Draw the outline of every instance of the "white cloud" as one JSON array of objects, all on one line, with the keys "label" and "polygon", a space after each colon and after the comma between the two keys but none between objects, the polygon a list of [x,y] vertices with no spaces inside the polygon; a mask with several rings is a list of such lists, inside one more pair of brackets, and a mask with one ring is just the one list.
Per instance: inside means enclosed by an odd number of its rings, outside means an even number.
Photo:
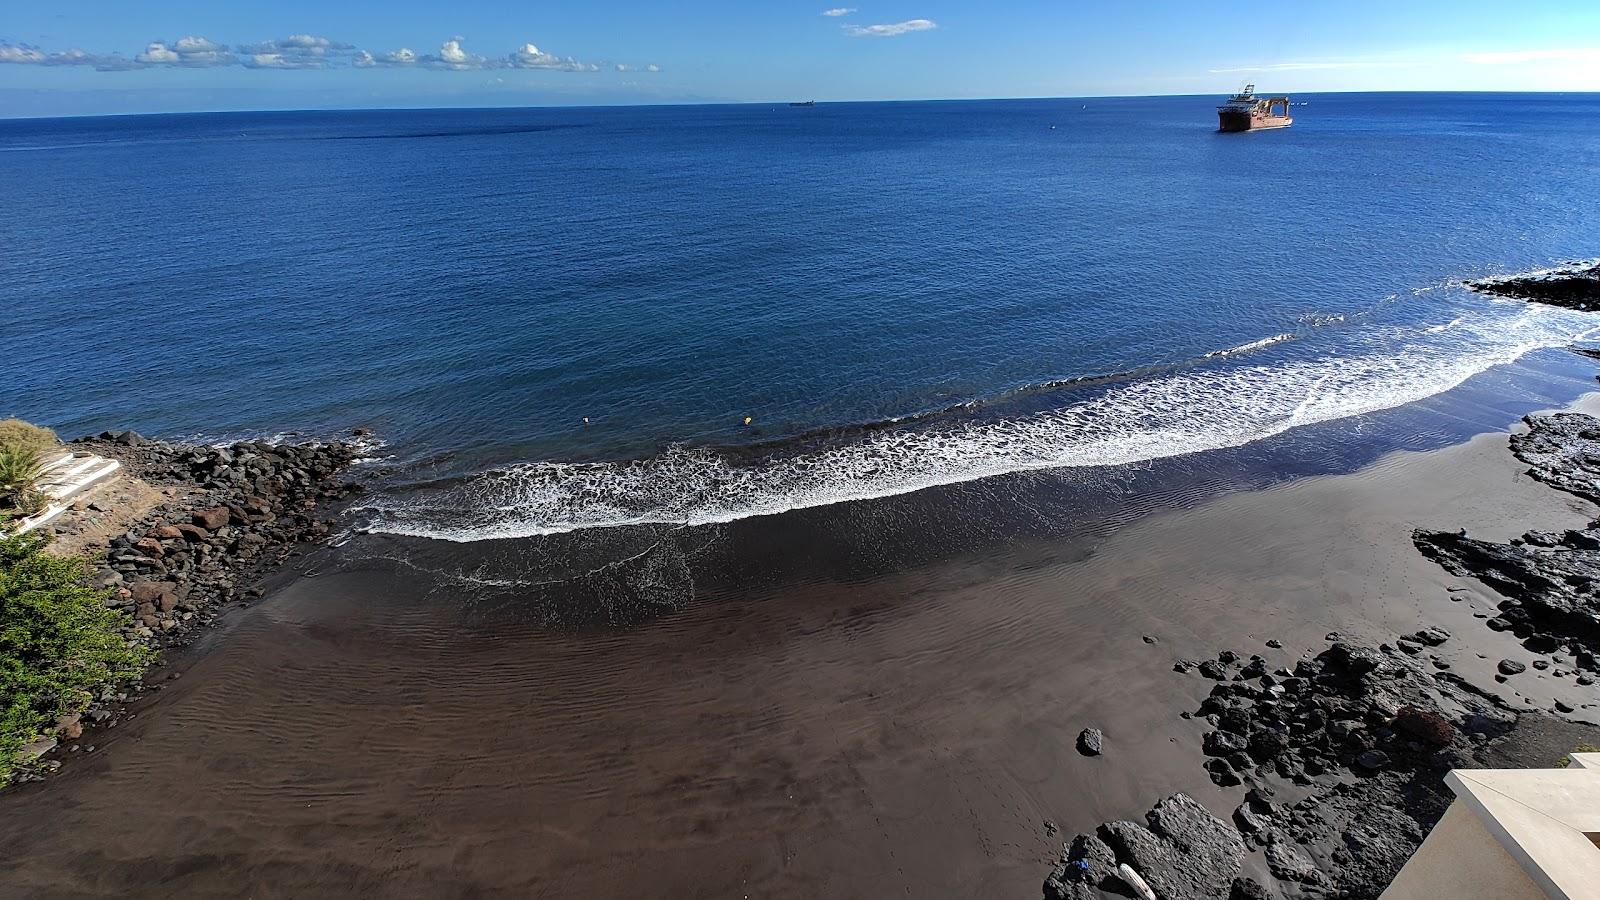
[{"label": "white cloud", "polygon": [[328,66],[324,58],[289,55],[278,53],[256,53],[243,59],[242,64],[248,68],[271,69],[320,69]]},{"label": "white cloud", "polygon": [[461,46],[462,38],[458,37],[443,41],[437,61],[446,67],[459,69],[480,67],[484,61],[482,57],[478,57],[467,53]]},{"label": "white cloud", "polygon": [[93,54],[76,48],[65,51],[46,53],[33,45],[0,43],[0,64],[26,64],[46,66],[90,66],[102,71],[120,71],[141,67],[135,61],[118,54],[103,55]]},{"label": "white cloud", "polygon": [[[53,53],[39,61],[45,65],[94,65],[104,58],[92,55],[80,49],[75,48],[63,52]],[[0,57],[3,57],[4,48],[0,46]]]},{"label": "white cloud", "polygon": [[889,37],[901,35],[913,32],[932,30],[938,27],[933,20],[923,19],[913,19],[897,23],[875,24],[866,26],[850,25],[843,26],[845,32],[850,36]]},{"label": "white cloud", "polygon": [[856,8],[837,7],[828,9],[823,11],[822,15],[826,17],[838,17],[850,14],[856,12]]},{"label": "white cloud", "polygon": [[332,41],[325,37],[302,33],[293,35],[276,43],[281,47],[294,47],[311,50],[342,51],[355,49],[353,45]]},{"label": "white cloud", "polygon": [[181,55],[190,54],[200,54],[222,52],[226,50],[223,46],[203,37],[191,36],[186,36],[179,39],[172,48]]},{"label": "white cloud", "polygon": [[377,64],[389,66],[409,66],[416,65],[419,60],[418,55],[409,48],[404,47],[379,55],[376,59]]},{"label": "white cloud", "polygon": [[442,42],[438,55],[422,57],[422,62],[430,67],[455,71],[467,71],[498,67],[500,63],[468,52],[461,46],[464,38],[457,36]]},{"label": "white cloud", "polygon": [[153,40],[144,48],[144,52],[133,58],[133,62],[143,62],[148,66],[174,66],[178,60],[178,54],[168,49],[164,43]]},{"label": "white cloud", "polygon": [[1514,65],[1541,62],[1582,62],[1600,65],[1600,47],[1586,47],[1584,48],[1559,48],[1498,52],[1472,53],[1463,55],[1462,59],[1469,63],[1479,65]]},{"label": "white cloud", "polygon": [[238,60],[221,45],[202,37],[186,36],[169,45],[161,41],[150,42],[145,51],[134,57],[134,62],[143,65],[176,65],[190,67],[208,67],[234,64]]},{"label": "white cloud", "polygon": [[27,45],[0,44],[0,64],[43,64],[46,59],[46,54],[34,47]]},{"label": "white cloud", "polygon": [[155,65],[176,64],[179,60],[178,54],[166,46],[164,42],[151,42],[144,51],[134,57],[135,61],[144,64]]},{"label": "white cloud", "polygon": [[322,68],[350,57],[353,65],[356,48],[352,45],[333,41],[325,37],[302,33],[280,39],[239,46],[238,51],[248,56],[242,61],[246,67],[299,69]]},{"label": "white cloud", "polygon": [[[486,58],[467,51],[460,36],[442,42],[438,54],[422,55],[407,47],[377,54],[315,34],[297,33],[284,38],[237,46],[234,53],[223,45],[203,37],[186,36],[174,41],[154,41],[133,57],[91,54],[80,49],[51,53],[29,44],[0,42],[0,64],[60,66],[89,66],[106,71],[163,67],[206,67],[235,65],[262,70],[322,69],[341,65],[362,69],[381,67],[413,67],[457,71],[517,68],[589,73],[600,72],[603,66],[549,53],[528,42],[505,57]],[[616,64],[617,72],[660,72],[658,65]]]},{"label": "white cloud", "polygon": [[[570,57],[563,58],[540,50],[537,46],[527,42],[508,57],[507,62],[512,68],[533,69],[544,69],[577,72],[592,72],[600,70],[598,65],[582,63]],[[619,65],[617,71],[628,71]]]},{"label": "white cloud", "polygon": [[202,37],[186,36],[178,40],[172,47],[179,57],[179,64],[187,66],[203,66],[228,65],[236,61],[224,46]]},{"label": "white cloud", "polygon": [[1344,61],[1297,61],[1208,69],[1209,74],[1225,74],[1279,71],[1304,71],[1337,70],[1387,67],[1408,65],[1405,61],[1389,60],[1348,60]]},{"label": "white cloud", "polygon": [[645,71],[651,73],[658,73],[662,71],[660,66],[652,63],[645,66]]}]

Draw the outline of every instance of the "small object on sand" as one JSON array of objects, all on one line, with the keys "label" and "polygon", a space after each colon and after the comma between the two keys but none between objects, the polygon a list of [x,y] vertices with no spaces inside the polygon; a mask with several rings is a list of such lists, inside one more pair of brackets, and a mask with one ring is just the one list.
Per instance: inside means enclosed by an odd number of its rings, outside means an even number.
[{"label": "small object on sand", "polygon": [[1077,741],[1077,749],[1083,756],[1097,756],[1101,754],[1103,746],[1103,732],[1096,728],[1086,728],[1079,735]]},{"label": "small object on sand", "polygon": [[752,416],[747,415],[743,419],[743,423],[746,427],[751,424],[753,420]]},{"label": "small object on sand", "polygon": [[1117,868],[1117,876],[1131,887],[1137,896],[1145,900],[1157,900],[1157,895],[1128,863],[1120,863]]},{"label": "small object on sand", "polygon": [[1143,635],[1142,638],[1143,642],[1147,644],[1155,644],[1159,642],[1159,639],[1150,635]]}]

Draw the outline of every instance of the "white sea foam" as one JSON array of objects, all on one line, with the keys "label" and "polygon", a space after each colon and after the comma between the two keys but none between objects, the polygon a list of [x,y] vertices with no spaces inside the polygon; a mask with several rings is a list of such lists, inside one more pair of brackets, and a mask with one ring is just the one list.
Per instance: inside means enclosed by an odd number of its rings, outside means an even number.
[{"label": "white sea foam", "polygon": [[1296,333],[1288,332],[1248,342],[1234,347],[1208,352],[1202,358],[1209,359],[1239,355],[1261,349],[1297,338]]},{"label": "white sea foam", "polygon": [[1568,260],[1547,268],[1468,279],[1456,283],[1468,286],[1481,285],[1491,285],[1513,280],[1537,279],[1555,275],[1565,275],[1588,271],[1600,265],[1600,257],[1576,260]]},{"label": "white sea foam", "polygon": [[377,496],[363,508],[367,530],[461,542],[546,535],[580,529],[646,524],[692,525],[716,523],[853,500],[874,498],[1027,470],[1117,465],[1243,445],[1302,426],[1398,407],[1453,388],[1479,372],[1510,362],[1535,349],[1565,345],[1596,330],[1585,315],[1526,304],[1514,310],[1486,304],[1440,329],[1365,328],[1323,354],[1276,364],[1247,364],[1236,348],[1200,367],[1112,387],[1097,396],[1055,410],[998,420],[957,422],[924,429],[871,432],[847,443],[741,465],[710,449],[675,448],[653,458],[621,463],[532,463],[471,477],[447,488]]}]

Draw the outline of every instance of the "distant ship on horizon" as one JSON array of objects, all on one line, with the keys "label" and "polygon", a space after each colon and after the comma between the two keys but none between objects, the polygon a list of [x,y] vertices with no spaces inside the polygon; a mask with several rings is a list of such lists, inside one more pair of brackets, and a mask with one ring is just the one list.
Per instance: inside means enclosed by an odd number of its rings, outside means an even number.
[{"label": "distant ship on horizon", "polygon": [[1291,105],[1289,96],[1255,97],[1255,84],[1247,84],[1242,91],[1230,97],[1226,103],[1218,107],[1219,132],[1239,132],[1251,130],[1289,127],[1294,119],[1288,114]]},{"label": "distant ship on horizon", "polygon": [[807,108],[816,106],[816,100],[808,100],[806,101],[796,101],[788,103],[790,107],[803,107]]}]

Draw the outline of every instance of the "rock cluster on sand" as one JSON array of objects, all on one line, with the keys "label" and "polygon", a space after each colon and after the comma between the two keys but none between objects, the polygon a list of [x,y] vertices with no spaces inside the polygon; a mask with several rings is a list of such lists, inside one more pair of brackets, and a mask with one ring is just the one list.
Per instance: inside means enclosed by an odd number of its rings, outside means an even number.
[{"label": "rock cluster on sand", "polygon": [[[1539,654],[1570,653],[1539,662],[1555,664],[1551,674],[1568,675],[1562,666],[1569,665],[1580,684],[1593,683],[1600,668],[1600,522],[1592,522],[1586,528],[1559,535],[1531,530],[1519,541],[1506,544],[1475,539],[1460,532],[1417,530],[1412,537],[1418,549],[1454,575],[1475,577],[1503,595],[1497,616],[1486,621],[1490,629],[1513,632],[1529,651]],[[1548,485],[1600,503],[1600,419],[1582,414],[1564,413],[1525,419],[1531,431],[1511,438],[1512,452],[1531,466],[1529,474]],[[1503,677],[1516,675],[1518,663],[1500,668]]]},{"label": "rock cluster on sand", "polygon": [[1096,835],[1079,835],[1069,844],[1062,864],[1046,883],[1046,895],[1073,900],[1090,900],[1099,896],[1097,886],[1114,886],[1123,883],[1116,869],[1126,862],[1159,897],[1227,897],[1246,851],[1240,834],[1187,795],[1178,793],[1160,802],[1145,815],[1145,824],[1122,820],[1101,825]]},{"label": "rock cluster on sand", "polygon": [[[1177,669],[1203,671],[1218,681],[1197,712],[1211,727],[1201,742],[1211,780],[1226,787],[1246,782],[1252,786],[1228,825],[1180,794],[1161,802],[1149,815],[1149,833],[1125,822],[1108,823],[1071,843],[1045,885],[1045,897],[1083,899],[1117,887],[1114,866],[1126,862],[1163,898],[1235,898],[1274,895],[1376,897],[1442,814],[1451,797],[1442,780],[1448,769],[1472,764],[1486,744],[1513,728],[1518,715],[1502,702],[1421,661],[1420,653],[1389,645],[1373,648],[1337,640],[1317,657],[1268,671],[1264,659],[1225,652],[1211,665],[1180,664]],[[1239,875],[1249,854],[1255,851],[1275,882],[1272,888]],[[1312,787],[1314,792],[1296,804],[1276,804],[1274,783]],[[1439,646],[1450,636],[1432,626],[1401,639],[1418,647]],[[1157,811],[1187,809],[1185,816]]]},{"label": "rock cluster on sand", "polygon": [[1484,279],[1466,283],[1469,288],[1484,293],[1533,301],[1583,311],[1600,310],[1600,265],[1564,269],[1538,274]]},{"label": "rock cluster on sand", "polygon": [[[1086,898],[1129,893],[1116,876],[1117,865],[1128,864],[1165,900],[1241,900],[1264,897],[1377,898],[1453,800],[1442,779],[1449,769],[1480,766],[1523,737],[1561,726],[1593,734],[1593,727],[1514,707],[1452,674],[1447,661],[1429,652],[1453,639],[1444,629],[1431,625],[1373,649],[1329,634],[1330,646],[1315,657],[1274,668],[1260,655],[1245,660],[1228,650],[1206,661],[1179,661],[1173,669],[1216,681],[1196,713],[1209,725],[1199,748],[1212,781],[1225,789],[1246,783],[1250,788],[1231,816],[1238,844],[1219,836],[1220,820],[1202,811],[1181,817],[1150,812],[1148,835],[1115,821],[1071,842],[1043,887],[1046,898]],[[1539,674],[1593,685],[1600,638],[1600,521],[1561,536],[1533,531],[1509,545],[1476,540],[1459,533],[1419,530],[1413,535],[1417,548],[1455,575],[1474,577],[1505,595],[1489,628],[1513,633],[1538,657],[1530,664]],[[1600,503],[1600,419],[1576,413],[1529,419],[1530,432],[1512,438],[1512,451],[1532,467],[1530,474],[1555,487]],[[1528,663],[1505,658],[1496,663],[1496,681],[1527,677]],[[1193,801],[1175,796],[1161,803],[1189,808]],[[1293,802],[1277,800],[1279,790],[1304,795]],[[1573,713],[1573,705],[1557,700],[1556,713]],[[1265,883],[1236,872],[1267,872]],[[1203,863],[1207,878],[1194,875]]]},{"label": "rock cluster on sand", "polygon": [[150,483],[184,485],[181,498],[158,507],[124,534],[111,539],[103,564],[92,575],[97,586],[115,588],[115,601],[134,616],[130,636],[162,647],[176,642],[216,605],[248,592],[247,583],[267,567],[285,559],[298,542],[319,539],[329,533],[329,522],[316,516],[319,501],[346,496],[354,487],[340,482],[339,475],[356,458],[356,447],[346,443],[277,445],[257,441],[237,443],[228,447],[205,447],[149,441],[127,432],[77,442],[100,454],[120,459],[133,474]]}]

